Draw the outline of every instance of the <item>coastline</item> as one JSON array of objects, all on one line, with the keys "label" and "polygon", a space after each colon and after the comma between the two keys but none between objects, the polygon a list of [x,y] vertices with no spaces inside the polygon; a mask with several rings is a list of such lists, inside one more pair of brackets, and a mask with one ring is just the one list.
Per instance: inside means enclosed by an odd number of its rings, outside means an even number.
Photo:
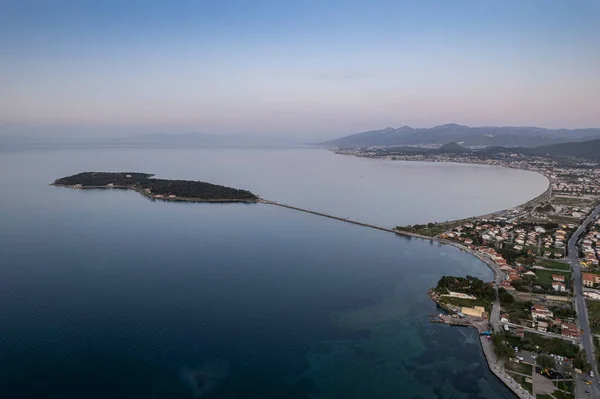
[{"label": "coastline", "polygon": [[131,190],[137,192],[147,198],[154,201],[179,202],[211,203],[246,203],[250,204],[260,202],[260,197],[254,200],[234,199],[204,199],[200,198],[178,197],[171,198],[169,197],[158,197],[153,196],[141,189],[130,186],[125,186],[115,185],[110,187],[106,186],[88,186],[76,187],[72,185],[51,183],[50,186],[62,187],[66,188],[87,190],[100,189],[107,190],[112,189]]},{"label": "coastline", "polygon": [[348,156],[378,160],[383,160],[393,162],[427,163],[438,164],[446,163],[449,164],[494,167],[508,169],[521,170],[535,173],[544,177],[549,182],[546,190],[537,196],[523,203],[511,207],[498,210],[482,215],[478,215],[468,216],[460,219],[456,219],[437,223],[439,225],[453,224],[463,222],[472,219],[485,219],[501,215],[516,208],[521,208],[537,204],[539,201],[543,201],[550,198],[552,195],[552,187],[553,181],[551,177],[537,170],[529,169],[520,167],[501,165],[493,165],[469,162],[453,162],[443,161],[437,162],[429,160],[395,160],[391,159],[367,156],[363,156],[354,154],[346,154],[330,150],[332,152],[337,155]]}]

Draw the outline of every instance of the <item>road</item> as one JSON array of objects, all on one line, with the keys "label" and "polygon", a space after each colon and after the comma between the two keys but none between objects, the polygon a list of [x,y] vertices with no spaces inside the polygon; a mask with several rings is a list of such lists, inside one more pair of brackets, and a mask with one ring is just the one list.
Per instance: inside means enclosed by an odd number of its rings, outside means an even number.
[{"label": "road", "polygon": [[502,323],[504,326],[504,324],[514,328],[523,328],[524,330],[525,331],[537,334],[544,336],[548,338],[557,338],[562,339],[571,343],[575,343],[578,341],[575,339],[564,337],[562,335],[550,332],[545,332],[537,330],[537,329],[521,325],[512,323]]},{"label": "road", "polygon": [[588,397],[600,399],[600,383],[597,366],[594,353],[593,336],[590,329],[585,301],[583,294],[583,289],[581,265],[578,256],[577,242],[588,226],[600,213],[600,205],[598,205],[582,223],[571,237],[568,243],[568,260],[572,267],[574,284],[575,300],[579,326],[582,331],[581,341],[586,353],[587,358],[591,365],[594,373],[593,384],[589,386],[581,383],[581,380],[577,384],[577,398],[584,398],[586,389],[590,391],[590,395]]}]

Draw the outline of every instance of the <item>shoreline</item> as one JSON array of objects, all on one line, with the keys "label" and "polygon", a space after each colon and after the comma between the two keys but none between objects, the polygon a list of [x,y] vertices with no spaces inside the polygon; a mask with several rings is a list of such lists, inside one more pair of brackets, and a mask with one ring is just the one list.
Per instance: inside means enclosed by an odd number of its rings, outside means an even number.
[{"label": "shoreline", "polygon": [[77,187],[73,185],[50,183],[51,186],[68,188],[73,189],[90,190],[97,189],[108,190],[112,189],[131,190],[136,192],[151,200],[155,201],[178,202],[212,203],[248,203],[248,204],[260,202],[260,197],[254,200],[236,199],[208,199],[184,197],[177,197],[171,198],[167,196],[165,197],[157,197],[153,196],[141,189],[129,186],[125,186],[115,185],[110,187],[106,186],[85,186]]},{"label": "shoreline", "polygon": [[[464,218],[451,220],[442,222],[437,222],[438,225],[448,225],[470,220],[471,219],[485,219],[502,214],[517,208],[523,208],[536,203],[552,196],[552,186],[553,182],[551,177],[537,170],[535,170],[519,167],[500,165],[493,165],[468,162],[456,162],[440,161],[440,162],[424,160],[395,160],[391,159],[367,156],[363,156],[354,154],[346,154],[330,150],[332,152],[337,155],[348,156],[352,156],[360,158],[364,158],[383,161],[415,163],[448,164],[477,166],[488,167],[493,167],[526,171],[535,173],[541,175],[548,181],[548,185],[545,191],[533,198],[523,203],[507,208],[502,209],[481,215],[468,216]],[[424,221],[423,223],[429,223]]]}]

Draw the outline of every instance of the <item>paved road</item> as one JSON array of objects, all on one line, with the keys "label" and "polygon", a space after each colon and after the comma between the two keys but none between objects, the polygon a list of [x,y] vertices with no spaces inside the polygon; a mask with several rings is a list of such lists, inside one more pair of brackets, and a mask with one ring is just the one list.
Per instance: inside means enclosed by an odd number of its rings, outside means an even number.
[{"label": "paved road", "polygon": [[600,382],[598,374],[598,369],[595,361],[593,339],[589,325],[587,311],[583,294],[581,265],[578,258],[577,242],[588,226],[600,213],[600,205],[598,205],[579,227],[571,237],[568,243],[568,259],[571,264],[573,270],[573,274],[575,297],[575,301],[577,310],[579,327],[583,332],[581,339],[588,360],[592,366],[594,372],[593,385],[577,384],[577,398],[582,398],[586,397],[585,390],[591,391],[588,397],[595,398],[600,398]]},{"label": "paved road", "polygon": [[517,328],[519,327],[524,329],[524,331],[525,331],[537,334],[544,336],[548,338],[558,338],[573,343],[577,343],[577,340],[572,338],[564,337],[562,335],[550,332],[543,332],[533,328],[517,324],[512,323],[508,322],[510,323],[502,323],[503,325],[505,324],[511,327]]}]

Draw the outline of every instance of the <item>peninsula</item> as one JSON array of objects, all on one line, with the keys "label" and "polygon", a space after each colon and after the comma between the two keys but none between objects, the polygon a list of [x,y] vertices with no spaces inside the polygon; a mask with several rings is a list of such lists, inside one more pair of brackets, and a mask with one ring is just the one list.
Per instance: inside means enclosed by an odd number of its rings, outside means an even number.
[{"label": "peninsula", "polygon": [[51,185],[80,189],[110,189],[114,188],[121,189],[132,189],[151,199],[174,201],[203,202],[233,202],[256,203],[260,198],[249,191],[232,188],[199,181],[156,179],[153,174],[130,172],[113,173],[107,172],[84,172],[78,174],[58,179]]}]

